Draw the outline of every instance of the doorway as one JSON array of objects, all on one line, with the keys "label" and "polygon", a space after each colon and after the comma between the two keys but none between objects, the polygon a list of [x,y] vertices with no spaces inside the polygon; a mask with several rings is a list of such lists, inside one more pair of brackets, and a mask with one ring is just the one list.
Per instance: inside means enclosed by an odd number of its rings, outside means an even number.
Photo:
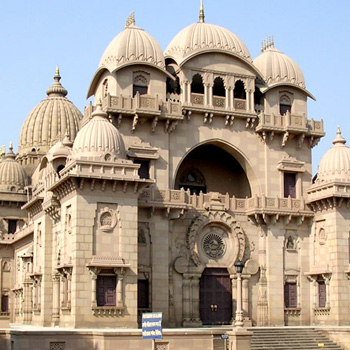
[{"label": "doorway", "polygon": [[230,324],[232,320],[232,287],[229,273],[226,268],[206,268],[203,272],[200,282],[200,315],[203,325],[219,325]]}]

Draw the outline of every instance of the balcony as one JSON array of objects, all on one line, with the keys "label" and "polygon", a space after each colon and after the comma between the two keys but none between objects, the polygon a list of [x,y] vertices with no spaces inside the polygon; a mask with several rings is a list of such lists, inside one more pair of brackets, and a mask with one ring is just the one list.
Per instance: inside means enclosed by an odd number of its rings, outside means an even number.
[{"label": "balcony", "polygon": [[298,115],[292,114],[288,111],[285,115],[267,115],[262,112],[259,116],[259,122],[256,128],[257,133],[261,135],[264,140],[267,140],[268,134],[272,140],[275,134],[283,134],[282,145],[284,147],[291,135],[299,136],[298,143],[298,147],[300,147],[305,137],[309,138],[310,144],[311,147],[315,146],[321,137],[325,135],[323,124],[323,120],[318,121],[307,119],[305,115]]},{"label": "balcony", "polygon": [[201,193],[197,195],[183,189],[179,190],[160,190],[153,188],[148,188],[143,190],[139,197],[139,207],[149,207],[153,209],[159,209],[164,208],[169,212],[176,209],[182,211],[192,209],[200,211],[207,210],[216,210],[231,211],[237,214],[249,216],[253,221],[258,222],[263,221],[265,223],[274,217],[275,220],[281,217],[288,221],[294,217],[302,221],[307,217],[312,217],[314,213],[307,208],[303,199],[273,197],[257,196],[249,198],[237,198],[234,196],[225,195],[214,192],[205,194]]}]

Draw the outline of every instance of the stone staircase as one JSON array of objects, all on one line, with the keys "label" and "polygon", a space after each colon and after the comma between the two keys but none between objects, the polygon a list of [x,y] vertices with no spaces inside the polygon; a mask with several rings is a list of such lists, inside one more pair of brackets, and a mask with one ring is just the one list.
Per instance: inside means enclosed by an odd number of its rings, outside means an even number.
[{"label": "stone staircase", "polygon": [[249,328],[253,333],[251,344],[251,350],[280,350],[301,349],[305,350],[320,349],[328,350],[329,349],[336,349],[341,350],[344,349],[328,338],[322,333],[313,328],[303,328],[305,327],[297,328],[287,327],[281,328],[277,327],[267,328],[255,328]]}]

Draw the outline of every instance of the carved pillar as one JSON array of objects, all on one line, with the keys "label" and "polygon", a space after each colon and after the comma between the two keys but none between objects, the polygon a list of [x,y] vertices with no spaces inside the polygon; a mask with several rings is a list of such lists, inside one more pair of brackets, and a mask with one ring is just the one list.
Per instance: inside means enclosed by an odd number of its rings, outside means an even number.
[{"label": "carved pillar", "polygon": [[53,295],[52,314],[52,319],[53,325],[58,325],[60,316],[59,312],[60,308],[60,275],[56,272],[55,271],[52,275],[53,287]]},{"label": "carved pillar", "polygon": [[243,287],[242,294],[242,305],[243,317],[246,318],[246,317],[249,318],[249,278],[245,277],[242,280]]},{"label": "carved pillar", "polygon": [[189,103],[190,105],[191,101],[191,85],[189,81],[186,81],[185,84],[187,92],[186,97],[187,95],[187,103]]},{"label": "carved pillar", "polygon": [[97,307],[97,298],[96,294],[97,274],[90,270],[91,278],[91,307],[93,308]]},{"label": "carved pillar", "polygon": [[208,84],[204,84],[204,106],[210,105],[209,104],[209,95],[208,88]]},{"label": "carved pillar", "polygon": [[40,310],[41,310],[41,277],[38,278],[37,291],[37,309]]},{"label": "carved pillar", "polygon": [[201,326],[202,324],[200,317],[200,311],[199,313],[200,303],[200,279],[201,275],[193,275],[192,284],[192,320],[193,326]]},{"label": "carved pillar", "polygon": [[63,275],[61,275],[60,278],[60,294],[61,308],[64,307],[66,307],[66,295],[67,297],[66,290],[66,277]]},{"label": "carved pillar", "polygon": [[182,316],[184,326],[188,325],[190,322],[190,278],[188,274],[183,274],[182,288],[183,312],[183,318]]},{"label": "carved pillar", "polygon": [[230,103],[231,103],[230,99],[231,89],[233,88],[229,87],[225,87],[225,108],[228,109],[229,109],[231,105]]},{"label": "carved pillar", "polygon": [[330,308],[330,287],[329,289],[330,283],[330,277],[328,276],[323,276],[325,281],[326,289],[326,302],[325,306],[326,308]]},{"label": "carved pillar", "polygon": [[234,323],[236,309],[237,307],[237,302],[236,304],[237,298],[237,282],[236,275],[230,275],[232,290],[232,322]]},{"label": "carved pillar", "polygon": [[245,90],[246,94],[246,111],[249,111],[250,109],[250,100],[251,100],[250,96],[250,92],[249,90]]},{"label": "carved pillar", "polygon": [[71,280],[72,276],[73,275],[69,274],[67,276],[67,308],[71,309]]},{"label": "carved pillar", "polygon": [[34,278],[33,285],[32,299],[33,301],[33,309],[36,310],[37,310],[38,306],[37,308],[37,297],[38,281],[35,279]]},{"label": "carved pillar", "polygon": [[250,111],[253,112],[255,111],[254,102],[254,90],[250,90]]},{"label": "carved pillar", "polygon": [[213,105],[213,86],[212,84],[208,84],[208,90],[207,88],[208,96],[208,102],[207,104],[212,107]]},{"label": "carved pillar", "polygon": [[313,308],[317,308],[318,306],[318,292],[317,287],[318,287],[316,279],[314,279],[312,280],[313,290]]},{"label": "carved pillar", "polygon": [[230,91],[230,104],[231,106],[233,111],[235,110],[234,97],[234,86]]},{"label": "carved pillar", "polygon": [[123,268],[118,268],[114,270],[117,275],[117,295],[116,306],[119,307],[124,307],[123,288],[123,284],[124,272],[125,272]]}]

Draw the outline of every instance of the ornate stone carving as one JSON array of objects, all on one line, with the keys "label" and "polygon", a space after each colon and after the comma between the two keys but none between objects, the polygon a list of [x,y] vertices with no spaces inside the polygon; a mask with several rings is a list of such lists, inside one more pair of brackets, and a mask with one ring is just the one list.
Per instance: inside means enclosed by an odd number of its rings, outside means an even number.
[{"label": "ornate stone carving", "polygon": [[53,350],[65,350],[65,342],[50,342],[50,348],[48,349]]},{"label": "ornate stone carving", "polygon": [[203,249],[206,254],[209,258],[213,258],[216,259],[221,257],[225,254],[226,246],[222,238],[218,234],[209,232],[211,233],[206,234],[204,238],[203,239]]},{"label": "ornate stone carving", "polygon": [[[225,232],[227,235],[227,239],[233,241],[233,250],[230,254],[230,258],[233,264],[237,259],[241,260],[243,259],[246,243],[245,235],[241,227],[232,216],[225,212],[218,211],[214,212],[210,211],[194,219],[190,225],[187,237],[187,242],[190,252],[191,258],[195,265],[198,266],[202,263],[198,252],[199,236],[205,228],[210,228],[212,226],[218,228],[218,232]],[[202,238],[202,243],[208,236],[207,249],[203,246],[205,254],[213,258],[210,254],[214,254],[217,258],[223,256],[222,249],[222,244],[220,240],[217,240],[216,245],[216,249],[209,249],[210,243],[215,236],[210,236],[211,232],[210,232]],[[223,234],[216,233],[219,237],[223,238]]]}]

